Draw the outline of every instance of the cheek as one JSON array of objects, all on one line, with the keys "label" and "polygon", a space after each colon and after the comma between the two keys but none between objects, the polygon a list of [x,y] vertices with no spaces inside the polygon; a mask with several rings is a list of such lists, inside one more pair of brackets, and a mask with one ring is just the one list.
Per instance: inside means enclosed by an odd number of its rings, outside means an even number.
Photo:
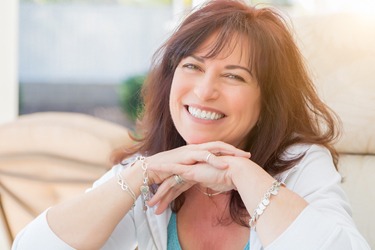
[{"label": "cheek", "polygon": [[241,99],[237,98],[237,107],[243,107],[243,109],[242,110],[238,109],[239,111],[239,115],[246,113],[248,115],[244,116],[243,116],[248,124],[248,126],[253,127],[257,122],[259,118],[261,109],[261,105],[260,94],[256,94],[252,93],[251,94]]},{"label": "cheek", "polygon": [[172,118],[174,121],[174,118],[176,110],[176,105],[174,88],[172,86],[171,91],[169,97],[169,107]]},{"label": "cheek", "polygon": [[172,84],[169,97],[169,105],[171,110],[177,105],[177,101],[179,93],[179,89],[173,81]]},{"label": "cheek", "polygon": [[175,76],[172,82],[171,88],[169,96],[169,107],[172,117],[173,120],[175,120],[177,114],[179,109],[179,105],[181,104],[181,99],[184,91],[183,86],[176,76]]},{"label": "cheek", "polygon": [[[175,73],[172,83],[171,87],[170,96],[169,95],[170,102],[177,102],[181,101],[182,97],[188,92],[189,88],[188,84],[178,75],[180,74]],[[172,103],[171,105],[176,105],[176,103]]]}]

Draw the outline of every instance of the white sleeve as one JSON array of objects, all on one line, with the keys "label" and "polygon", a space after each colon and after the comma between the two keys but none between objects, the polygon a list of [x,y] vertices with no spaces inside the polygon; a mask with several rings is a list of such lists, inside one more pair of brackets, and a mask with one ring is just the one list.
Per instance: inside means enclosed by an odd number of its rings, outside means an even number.
[{"label": "white sleeve", "polygon": [[75,250],[58,237],[50,228],[48,224],[46,215],[48,210],[46,210],[41,214],[23,229],[17,236],[14,241],[12,246],[12,250],[48,249],[65,250]]},{"label": "white sleeve", "polygon": [[273,242],[266,248],[267,250],[286,249],[290,250],[297,249],[343,250],[356,249],[366,250],[370,248],[368,244],[358,231],[351,216],[351,209],[346,196],[340,185],[341,181],[341,177],[334,167],[330,153],[327,149],[316,145],[311,145],[307,150],[305,155],[299,164],[286,173],[282,178],[288,188],[295,192],[305,199],[309,204],[289,227]]},{"label": "white sleeve", "polygon": [[[48,225],[47,216],[48,209],[47,209],[24,228],[21,232],[17,234],[12,246],[12,250],[48,249],[61,250],[72,250],[74,249],[57,236]],[[130,211],[119,223],[108,240],[102,248],[107,250],[116,249],[135,249],[136,245],[136,233],[133,215],[133,211]],[[85,191],[88,192],[104,183],[112,177],[124,167],[121,165],[116,165],[93,184],[93,187]]]}]

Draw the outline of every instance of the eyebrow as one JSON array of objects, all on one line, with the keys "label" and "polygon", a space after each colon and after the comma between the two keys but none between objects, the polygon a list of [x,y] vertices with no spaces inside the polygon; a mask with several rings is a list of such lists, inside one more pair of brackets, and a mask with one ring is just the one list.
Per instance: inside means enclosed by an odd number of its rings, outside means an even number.
[{"label": "eyebrow", "polygon": [[[250,75],[251,77],[252,75],[252,74],[250,70],[248,68],[237,65],[228,65],[224,67],[227,69],[241,69],[247,71]],[[204,63],[205,59],[201,57],[199,57],[195,55],[191,55],[191,57],[198,61],[202,63]]]}]

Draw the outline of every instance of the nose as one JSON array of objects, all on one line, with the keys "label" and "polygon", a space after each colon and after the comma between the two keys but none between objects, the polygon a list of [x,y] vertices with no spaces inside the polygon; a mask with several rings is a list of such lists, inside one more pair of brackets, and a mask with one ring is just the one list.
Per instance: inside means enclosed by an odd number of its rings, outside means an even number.
[{"label": "nose", "polygon": [[194,92],[197,97],[203,101],[207,101],[217,99],[219,96],[219,91],[217,81],[214,76],[206,73],[198,79],[196,79],[195,87],[194,88]]}]

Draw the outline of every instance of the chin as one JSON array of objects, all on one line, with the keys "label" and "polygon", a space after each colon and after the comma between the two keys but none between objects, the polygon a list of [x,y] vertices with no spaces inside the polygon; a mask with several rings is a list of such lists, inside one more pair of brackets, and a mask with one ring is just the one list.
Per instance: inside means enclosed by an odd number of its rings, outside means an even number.
[{"label": "chin", "polygon": [[209,137],[195,136],[188,136],[184,137],[183,135],[183,137],[187,144],[199,144],[215,141],[217,141],[217,139],[207,138]]}]

